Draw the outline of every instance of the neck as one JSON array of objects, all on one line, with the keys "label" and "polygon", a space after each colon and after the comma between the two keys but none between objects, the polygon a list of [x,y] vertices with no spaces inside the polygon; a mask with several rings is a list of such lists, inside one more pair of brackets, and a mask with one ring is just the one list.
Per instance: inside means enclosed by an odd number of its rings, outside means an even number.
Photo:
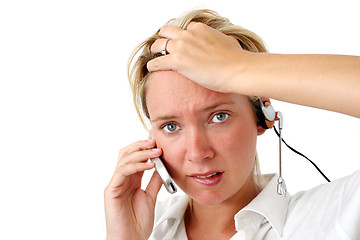
[{"label": "neck", "polygon": [[[225,239],[228,239],[235,234],[235,226],[234,215],[253,200],[258,195],[258,191],[252,177],[251,176],[241,189],[231,197],[220,203],[215,205],[204,205],[193,200],[192,201],[192,206],[189,207],[185,215],[185,221],[188,238],[191,239],[200,239],[199,237],[206,239],[221,239],[218,235],[226,237]],[[197,236],[197,238],[193,237],[189,237],[190,236]]]}]

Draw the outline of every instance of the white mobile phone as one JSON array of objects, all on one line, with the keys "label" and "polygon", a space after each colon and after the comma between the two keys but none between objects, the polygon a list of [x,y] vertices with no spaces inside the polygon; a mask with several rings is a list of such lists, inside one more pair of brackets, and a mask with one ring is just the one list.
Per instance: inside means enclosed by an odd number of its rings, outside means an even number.
[{"label": "white mobile phone", "polygon": [[172,194],[176,192],[177,190],[176,186],[173,180],[169,174],[165,166],[159,157],[158,157],[150,159],[150,160],[155,163],[155,168],[159,175],[162,180],[163,184],[168,192]]}]

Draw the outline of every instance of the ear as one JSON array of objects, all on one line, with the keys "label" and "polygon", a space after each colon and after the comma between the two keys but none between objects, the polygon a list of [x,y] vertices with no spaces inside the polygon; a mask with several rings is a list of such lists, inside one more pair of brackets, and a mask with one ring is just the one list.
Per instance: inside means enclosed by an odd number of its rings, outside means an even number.
[{"label": "ear", "polygon": [[[262,124],[258,124],[257,129],[257,135],[259,136],[263,134],[268,129],[265,129],[265,128],[260,125]],[[263,102],[264,106],[268,106],[271,105],[271,102],[269,98],[265,97],[261,97],[261,101]]]},{"label": "ear", "polygon": [[263,134],[264,133],[266,132],[264,131],[268,130],[264,128],[260,125],[258,125],[257,128],[257,135],[259,136]]}]

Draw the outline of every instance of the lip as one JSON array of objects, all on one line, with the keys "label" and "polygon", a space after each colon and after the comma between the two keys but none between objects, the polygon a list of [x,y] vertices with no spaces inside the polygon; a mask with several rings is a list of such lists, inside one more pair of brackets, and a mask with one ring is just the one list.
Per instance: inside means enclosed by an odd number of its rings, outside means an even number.
[{"label": "lip", "polygon": [[222,179],[224,171],[209,171],[211,172],[201,173],[195,173],[187,176],[196,182],[207,186],[214,186],[218,184],[219,184]]}]

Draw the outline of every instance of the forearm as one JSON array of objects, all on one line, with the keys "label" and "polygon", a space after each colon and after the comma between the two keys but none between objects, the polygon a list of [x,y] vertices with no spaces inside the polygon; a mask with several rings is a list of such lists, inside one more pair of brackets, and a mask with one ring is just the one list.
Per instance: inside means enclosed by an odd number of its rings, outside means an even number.
[{"label": "forearm", "polygon": [[251,53],[246,59],[242,58],[239,62],[241,71],[237,71],[234,78],[231,81],[231,91],[249,95],[255,95],[268,97],[279,100],[338,112],[358,117],[360,117],[360,57],[352,56],[328,55],[292,55],[270,54],[255,54]]}]

